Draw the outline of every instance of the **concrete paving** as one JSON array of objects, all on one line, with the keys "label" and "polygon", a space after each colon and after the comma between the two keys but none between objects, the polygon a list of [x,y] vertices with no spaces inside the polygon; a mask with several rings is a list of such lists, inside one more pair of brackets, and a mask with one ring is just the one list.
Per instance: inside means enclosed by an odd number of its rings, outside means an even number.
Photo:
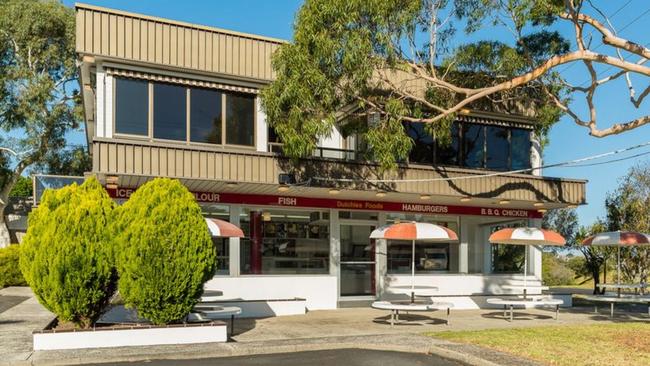
[{"label": "concrete paving", "polygon": [[54,315],[42,307],[34,296],[30,288],[26,287],[9,287],[0,290],[0,297],[21,298],[24,300],[0,313],[0,364],[8,364],[12,365],[27,361],[33,353],[32,348],[32,330],[43,329],[53,319]]},{"label": "concrete paving", "polygon": [[454,330],[475,330],[495,328],[508,328],[635,321],[650,322],[645,309],[638,312],[619,311],[613,320],[608,317],[608,309],[603,308],[601,313],[595,315],[591,307],[563,309],[557,321],[553,319],[554,311],[539,309],[519,310],[515,312],[515,322],[509,322],[503,318],[503,312],[499,310],[474,310],[452,311],[450,325],[446,325],[444,312],[409,314],[401,315],[401,319],[409,321],[390,328],[388,312],[364,308],[355,308],[320,311],[312,311],[305,315],[277,317],[262,319],[237,319],[235,326],[235,334],[230,343],[166,346],[113,348],[57,351],[32,351],[32,330],[42,329],[53,319],[53,315],[44,309],[33,296],[28,288],[7,288],[0,291],[0,296],[20,296],[29,298],[0,314],[0,364],[31,364],[42,365],[85,364],[101,362],[124,362],[167,359],[178,360],[316,351],[343,349],[359,349],[426,354],[431,353],[471,365],[535,365],[535,363],[474,346],[458,344],[429,337],[423,334]]}]

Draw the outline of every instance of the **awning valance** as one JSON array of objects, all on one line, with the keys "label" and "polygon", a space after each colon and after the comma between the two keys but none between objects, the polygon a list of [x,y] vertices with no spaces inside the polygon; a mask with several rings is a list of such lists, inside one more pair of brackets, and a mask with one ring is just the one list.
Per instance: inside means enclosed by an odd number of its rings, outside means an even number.
[{"label": "awning valance", "polygon": [[108,75],[149,80],[154,81],[192,86],[206,88],[217,89],[242,93],[256,94],[260,93],[258,89],[233,85],[217,82],[193,79],[174,76],[157,74],[140,71],[121,69],[109,67],[105,69]]}]

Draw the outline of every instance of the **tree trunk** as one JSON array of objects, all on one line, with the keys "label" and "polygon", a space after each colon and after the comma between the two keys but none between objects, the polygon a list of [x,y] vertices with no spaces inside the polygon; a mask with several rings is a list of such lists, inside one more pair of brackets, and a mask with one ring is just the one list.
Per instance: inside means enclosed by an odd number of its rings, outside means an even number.
[{"label": "tree trunk", "polygon": [[599,294],[599,289],[598,285],[600,282],[600,270],[599,266],[593,265],[591,268],[592,272],[592,276],[594,280],[594,287],[593,294]]},{"label": "tree trunk", "polygon": [[5,221],[4,210],[6,206],[7,205],[1,204],[0,205],[0,248],[8,247],[7,246],[11,243],[9,231]]}]

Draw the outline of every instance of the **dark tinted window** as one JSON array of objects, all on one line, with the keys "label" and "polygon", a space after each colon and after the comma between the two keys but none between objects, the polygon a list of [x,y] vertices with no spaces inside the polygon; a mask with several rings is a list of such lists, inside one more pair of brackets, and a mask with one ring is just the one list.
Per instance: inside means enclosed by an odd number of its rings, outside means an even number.
[{"label": "dark tinted window", "polygon": [[531,147],[530,131],[522,129],[511,129],[511,149],[512,153],[511,162],[511,169],[513,170],[526,169],[531,167],[530,157]]},{"label": "dark tinted window", "polygon": [[487,154],[486,161],[486,168],[496,170],[508,170],[509,162],[509,150],[510,150],[508,138],[508,129],[503,127],[495,126],[486,126],[486,150]]},{"label": "dark tinted window", "polygon": [[484,165],[484,149],[485,131],[484,126],[473,124],[469,124],[465,123],[462,128],[463,130],[462,138],[463,138],[462,144],[463,148],[463,165],[472,168],[482,168]]},{"label": "dark tinted window", "polygon": [[117,133],[148,136],[148,82],[139,80],[116,78],[115,103],[115,132]]},{"label": "dark tinted window", "polygon": [[459,145],[459,132],[458,123],[453,123],[451,127],[450,136],[450,141],[447,145],[441,142],[437,142],[436,149],[436,160],[437,164],[448,165],[458,165]]},{"label": "dark tinted window", "polygon": [[153,122],[154,138],[184,141],[186,140],[186,103],[186,88],[181,86],[167,84],[155,83],[153,93],[154,98],[153,105],[154,103]]},{"label": "dark tinted window", "polygon": [[403,123],[407,133],[412,139],[414,144],[409,155],[409,161],[415,163],[420,163],[429,164],[433,163],[433,148],[434,144],[432,136],[426,131],[424,123]]},{"label": "dark tinted window", "polygon": [[226,95],[226,144],[254,146],[254,124],[255,102],[253,97],[241,95]]},{"label": "dark tinted window", "polygon": [[190,141],[197,142],[218,144],[222,144],[222,94],[216,91],[204,89],[190,89]]}]

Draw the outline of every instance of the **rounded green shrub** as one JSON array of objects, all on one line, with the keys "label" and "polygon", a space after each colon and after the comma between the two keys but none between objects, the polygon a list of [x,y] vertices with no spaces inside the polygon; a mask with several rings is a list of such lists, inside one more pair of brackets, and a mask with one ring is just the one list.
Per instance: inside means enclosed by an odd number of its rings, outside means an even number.
[{"label": "rounded green shrub", "polygon": [[4,248],[0,248],[0,288],[11,286],[26,286],[27,284],[19,268],[20,248],[19,244],[13,244]]},{"label": "rounded green shrub", "polygon": [[46,190],[38,207],[33,210],[29,216],[27,233],[21,245],[20,267],[25,279],[42,305],[57,315],[60,320],[73,322],[82,327],[87,327],[93,324],[101,314],[115,288],[116,275],[110,247],[113,242],[110,221],[114,212],[115,204],[95,178],[91,178],[79,186],[75,184],[56,190]]},{"label": "rounded green shrub", "polygon": [[118,267],[119,279],[118,286],[121,297],[127,307],[135,308],[140,316],[145,318],[156,324],[162,324],[182,320],[191,310],[202,293],[204,283],[213,275],[216,263],[216,254],[207,226],[194,196],[179,181],[165,178],[157,178],[141,186],[118,211],[116,226],[117,253],[116,260]]}]

